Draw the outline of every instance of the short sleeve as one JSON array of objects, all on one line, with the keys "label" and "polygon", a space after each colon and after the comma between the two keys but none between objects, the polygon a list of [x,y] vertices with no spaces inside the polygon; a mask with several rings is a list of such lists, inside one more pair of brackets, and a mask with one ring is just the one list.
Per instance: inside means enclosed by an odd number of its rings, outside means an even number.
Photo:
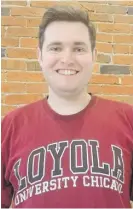
[{"label": "short sleeve", "polygon": [[[130,190],[130,200],[133,201],[133,164],[132,166],[132,172],[131,177]],[[133,163],[133,159],[132,162]]]},{"label": "short sleeve", "polygon": [[130,187],[130,200],[133,201],[133,106],[125,104],[128,106],[126,107],[128,107],[126,112],[127,114],[126,113],[129,122],[129,126],[131,130],[131,140],[132,144],[131,142],[132,146],[132,155],[131,168],[131,172]]},{"label": "short sleeve", "polygon": [[10,135],[11,137],[10,130],[11,126],[10,123],[10,119],[7,117],[6,117],[2,120],[1,129],[1,162],[1,208],[9,208],[11,204],[13,195],[13,188],[10,182],[9,183],[9,179],[10,171],[8,169],[9,160],[10,156]]}]

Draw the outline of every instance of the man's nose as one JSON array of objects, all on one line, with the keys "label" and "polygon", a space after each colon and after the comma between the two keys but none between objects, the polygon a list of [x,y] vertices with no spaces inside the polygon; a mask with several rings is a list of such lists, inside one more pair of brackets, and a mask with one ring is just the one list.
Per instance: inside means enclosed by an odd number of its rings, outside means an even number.
[{"label": "man's nose", "polygon": [[63,52],[61,58],[61,62],[65,64],[72,64],[74,61],[74,56],[72,52],[73,51],[67,50]]}]

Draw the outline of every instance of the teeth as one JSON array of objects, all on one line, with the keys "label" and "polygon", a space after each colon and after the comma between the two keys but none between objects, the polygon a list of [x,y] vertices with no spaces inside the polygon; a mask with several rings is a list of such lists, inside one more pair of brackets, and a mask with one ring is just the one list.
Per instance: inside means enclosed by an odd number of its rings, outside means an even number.
[{"label": "teeth", "polygon": [[68,75],[73,75],[77,73],[77,71],[73,70],[60,70],[59,68],[58,72],[59,74]]}]

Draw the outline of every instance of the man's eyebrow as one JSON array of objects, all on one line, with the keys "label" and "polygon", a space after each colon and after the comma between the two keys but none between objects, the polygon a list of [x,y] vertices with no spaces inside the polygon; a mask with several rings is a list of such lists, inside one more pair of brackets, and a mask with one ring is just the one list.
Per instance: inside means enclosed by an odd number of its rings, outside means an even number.
[{"label": "man's eyebrow", "polygon": [[[56,46],[61,46],[63,43],[59,41],[54,41],[50,43],[46,46],[48,47],[53,46],[55,45]],[[83,46],[87,47],[87,44],[84,42],[81,41],[77,41],[72,44],[75,46]]]},{"label": "man's eyebrow", "polygon": [[82,45],[86,46],[88,45],[84,42],[78,41],[73,43],[75,44],[73,45]]},{"label": "man's eyebrow", "polygon": [[55,42],[52,42],[47,45],[48,47],[54,45],[62,45],[62,43],[57,41],[53,41]]}]

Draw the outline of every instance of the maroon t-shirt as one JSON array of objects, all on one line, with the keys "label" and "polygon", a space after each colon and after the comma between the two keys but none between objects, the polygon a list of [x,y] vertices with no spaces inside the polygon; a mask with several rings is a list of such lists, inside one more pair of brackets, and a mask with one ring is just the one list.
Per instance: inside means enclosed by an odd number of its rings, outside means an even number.
[{"label": "maroon t-shirt", "polygon": [[108,100],[98,97],[92,95],[92,100],[86,108],[77,114],[66,116],[59,115],[52,110],[45,99],[33,103],[20,108],[8,114],[2,121],[2,207],[9,207],[13,199],[13,207],[19,208],[23,207],[28,208],[126,208],[130,207],[130,200],[133,200],[133,138],[133,107],[127,104]]}]

